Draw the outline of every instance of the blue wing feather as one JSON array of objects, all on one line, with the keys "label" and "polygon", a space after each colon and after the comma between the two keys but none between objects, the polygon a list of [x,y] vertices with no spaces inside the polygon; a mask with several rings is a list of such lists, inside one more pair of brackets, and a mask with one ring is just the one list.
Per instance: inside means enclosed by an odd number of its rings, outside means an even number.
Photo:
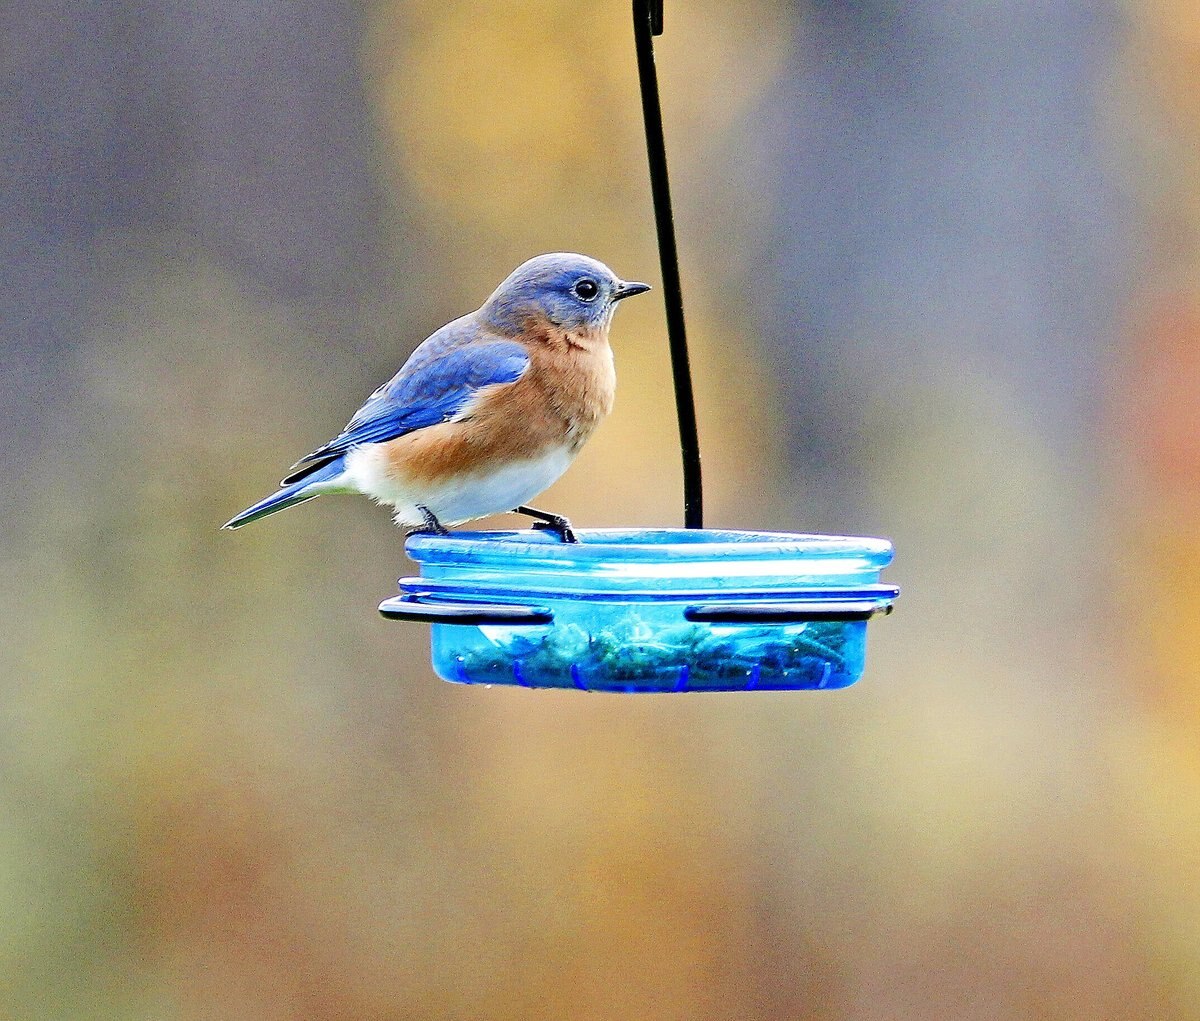
[{"label": "blue wing feather", "polygon": [[339,435],[301,460],[282,484],[292,483],[360,444],[383,442],[452,419],[484,387],[513,382],[522,375],[530,361],[521,344],[506,340],[471,342],[462,338],[462,331],[444,328],[422,344],[395,377],[370,396]]}]

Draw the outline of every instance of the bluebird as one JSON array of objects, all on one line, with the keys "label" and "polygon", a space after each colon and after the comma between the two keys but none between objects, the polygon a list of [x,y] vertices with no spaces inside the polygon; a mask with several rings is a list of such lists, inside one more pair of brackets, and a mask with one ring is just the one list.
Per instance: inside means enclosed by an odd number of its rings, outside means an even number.
[{"label": "bluebird", "polygon": [[370,395],[340,434],[294,464],[276,492],[232,518],[223,527],[230,530],[327,493],[360,493],[393,508],[396,524],[445,535],[446,526],[509,510],[531,517],[567,542],[577,541],[567,519],[526,505],[561,476],[614,404],[615,375],[609,332],[617,302],[650,289],[648,284],[622,281],[606,265],[580,254],[555,253],[529,259],[510,274],[480,308],[445,325],[420,344],[396,375]]}]

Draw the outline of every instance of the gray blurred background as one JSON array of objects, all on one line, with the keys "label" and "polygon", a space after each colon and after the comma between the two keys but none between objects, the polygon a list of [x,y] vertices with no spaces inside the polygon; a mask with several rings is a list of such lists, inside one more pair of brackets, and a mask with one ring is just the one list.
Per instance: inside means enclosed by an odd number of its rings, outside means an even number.
[{"label": "gray blurred background", "polygon": [[[886,535],[897,544],[898,614],[872,628],[866,677],[845,693],[619,697],[447,686],[429,671],[426,629],[382,622],[374,607],[412,567],[386,512],[361,500],[325,499],[231,536],[218,524],[269,490],[286,465],[328,437],[434,327],[476,306],[514,265],[539,251],[584,250],[630,277],[658,281],[628,3],[490,2],[11,1],[0,8],[0,419],[8,479],[1,489],[0,1016],[22,1019],[1011,1019],[1200,1017],[1200,310],[1200,11],[1186,0],[674,2],[658,46],[712,525]],[[544,502],[586,526],[679,523],[680,479],[661,304],[649,299],[622,311],[615,332],[618,410]]]}]

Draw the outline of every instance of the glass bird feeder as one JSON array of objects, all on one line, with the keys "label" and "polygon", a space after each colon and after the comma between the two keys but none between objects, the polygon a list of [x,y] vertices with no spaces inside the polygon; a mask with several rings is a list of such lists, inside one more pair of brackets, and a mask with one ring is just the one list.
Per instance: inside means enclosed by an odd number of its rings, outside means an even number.
[{"label": "glass bird feeder", "polygon": [[893,557],[887,540],[721,530],[609,529],[581,531],[577,544],[566,544],[543,531],[458,533],[450,536],[419,535],[409,538],[408,553],[421,565],[422,577],[401,580],[401,595],[385,601],[379,609],[388,618],[431,622],[433,666],[440,677],[453,682],[625,692],[724,691],[843,688],[857,681],[863,672],[867,620],[890,610],[898,589],[879,583],[880,571]]},{"label": "glass bird feeder", "polygon": [[703,529],[700,459],[652,39],[662,32],[662,0],[633,0],[634,28],[684,471],[684,529],[577,529],[578,543],[567,543],[545,530],[410,535],[406,551],[421,567],[421,577],[400,580],[400,593],[378,607],[387,619],[432,623],[432,660],[439,677],[457,683],[622,692],[820,690],[844,688],[862,677],[868,620],[890,612],[900,590],[880,581],[880,573],[893,557],[890,541],[874,538]]}]

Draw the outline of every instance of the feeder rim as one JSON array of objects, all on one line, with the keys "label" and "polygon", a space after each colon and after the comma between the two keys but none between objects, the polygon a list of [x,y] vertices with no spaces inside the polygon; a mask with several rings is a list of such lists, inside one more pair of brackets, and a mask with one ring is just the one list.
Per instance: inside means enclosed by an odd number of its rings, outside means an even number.
[{"label": "feeder rim", "polygon": [[421,563],[462,562],[462,557],[484,558],[493,563],[507,559],[532,560],[564,567],[576,564],[605,563],[719,562],[723,560],[756,561],[766,560],[787,561],[867,560],[880,568],[891,561],[893,553],[892,543],[884,538],[722,529],[650,528],[604,528],[596,529],[576,529],[579,543],[563,543],[555,536],[541,530],[487,531],[454,532],[446,536],[419,533],[408,538],[405,549],[412,559]]}]

